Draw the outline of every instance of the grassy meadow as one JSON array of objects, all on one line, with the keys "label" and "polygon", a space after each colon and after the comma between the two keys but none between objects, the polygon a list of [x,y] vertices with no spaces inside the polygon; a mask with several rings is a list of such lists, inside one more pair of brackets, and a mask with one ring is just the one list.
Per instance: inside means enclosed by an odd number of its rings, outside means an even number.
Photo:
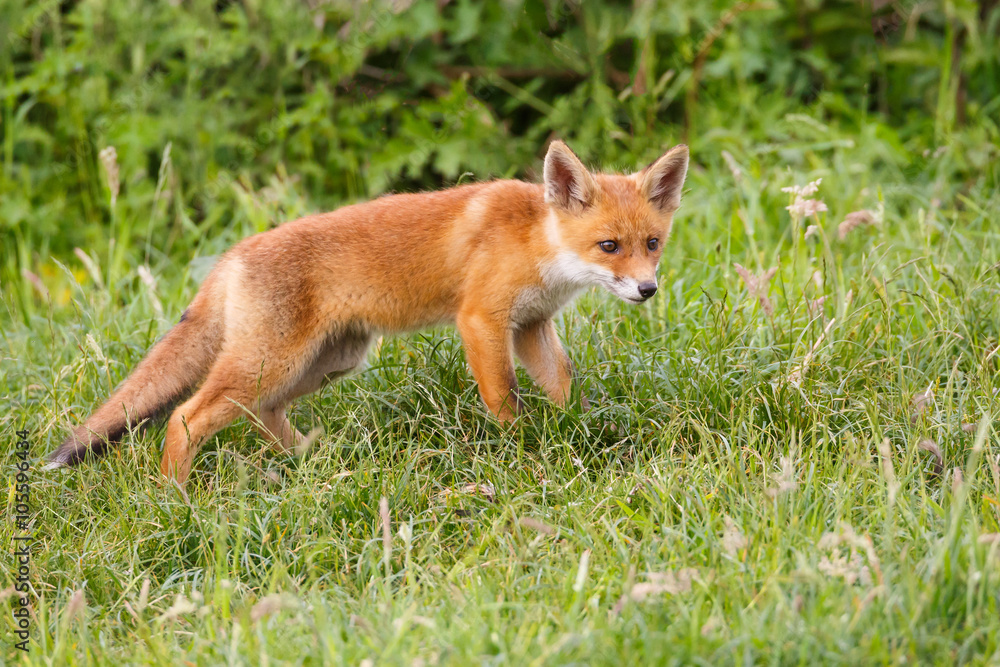
[{"label": "grassy meadow", "polygon": [[[310,665],[619,664],[1000,664],[1000,77],[1000,10],[986,2],[882,9],[883,34],[857,3],[596,3],[543,5],[398,3],[362,13],[357,4],[106,3],[12,3],[2,90],[0,445],[8,516],[15,514],[15,430],[29,430],[32,530],[30,651],[16,650],[12,519],[0,523],[0,650],[4,664]],[[684,140],[693,160],[653,300],[632,307],[595,288],[565,310],[556,322],[592,409],[557,409],[518,371],[530,411],[505,428],[483,408],[455,332],[444,328],[381,341],[364,371],[298,402],[289,416],[302,432],[321,428],[308,451],[294,458],[272,454],[244,419],[219,433],[199,454],[186,491],[160,482],[161,422],[130,434],[104,458],[72,470],[42,471],[43,457],[113,389],[184,310],[214,256],[239,239],[300,215],[383,194],[499,177],[538,179],[547,139],[561,136],[596,169],[635,169]]]}]

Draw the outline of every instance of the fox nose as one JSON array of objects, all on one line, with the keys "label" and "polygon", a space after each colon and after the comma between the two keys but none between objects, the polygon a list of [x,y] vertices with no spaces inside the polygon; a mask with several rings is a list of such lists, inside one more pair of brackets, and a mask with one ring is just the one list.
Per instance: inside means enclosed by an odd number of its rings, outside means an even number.
[{"label": "fox nose", "polygon": [[643,299],[647,299],[651,297],[655,294],[657,290],[657,286],[655,282],[648,282],[639,284],[638,289],[640,295]]}]

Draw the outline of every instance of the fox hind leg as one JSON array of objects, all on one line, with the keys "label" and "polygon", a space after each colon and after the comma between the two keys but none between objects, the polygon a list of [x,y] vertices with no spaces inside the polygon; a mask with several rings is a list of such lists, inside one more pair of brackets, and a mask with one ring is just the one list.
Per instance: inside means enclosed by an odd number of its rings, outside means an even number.
[{"label": "fox hind leg", "polygon": [[[262,426],[282,443],[293,443],[296,435],[285,415],[284,404],[278,397],[285,394],[304,364],[299,355],[287,354],[282,358],[276,355],[261,365],[253,366],[241,355],[225,351],[215,362],[202,386],[190,399],[178,407],[169,419],[161,464],[161,472],[183,484],[188,477],[194,457],[207,439],[239,417],[248,413],[257,414]],[[259,406],[268,406],[268,410],[261,410]]]},{"label": "fox hind leg", "polygon": [[313,393],[322,387],[324,383],[343,377],[363,365],[373,338],[372,334],[362,331],[353,331],[332,335],[321,345],[312,362],[305,367],[300,375],[280,399],[275,399],[270,406],[257,411],[255,426],[261,435],[270,442],[278,453],[292,453],[305,436],[290,423],[286,413],[289,404],[296,398]]},{"label": "fox hind leg", "polygon": [[290,452],[303,437],[291,424],[286,413],[287,406],[297,397],[314,392],[326,381],[346,374],[363,363],[372,337],[370,333],[357,331],[332,335],[319,345],[310,344],[305,351],[293,355],[286,349],[281,356],[273,355],[270,362],[254,366],[241,356],[231,352],[220,355],[201,388],[186,402],[177,408],[169,420],[161,465],[161,472],[183,484],[189,475],[193,459],[206,440],[233,421],[249,411],[255,415],[254,427],[280,451]]},{"label": "fox hind leg", "polygon": [[189,476],[194,456],[205,441],[215,433],[233,421],[244,412],[243,406],[253,405],[254,387],[220,364],[224,359],[220,358],[209,374],[203,386],[187,401],[175,409],[168,422],[161,464],[161,473],[183,485]]},{"label": "fox hind leg", "polygon": [[271,443],[277,453],[289,453],[293,452],[297,444],[305,438],[290,422],[286,414],[286,404],[281,404],[257,411],[257,419],[254,424],[260,434]]}]

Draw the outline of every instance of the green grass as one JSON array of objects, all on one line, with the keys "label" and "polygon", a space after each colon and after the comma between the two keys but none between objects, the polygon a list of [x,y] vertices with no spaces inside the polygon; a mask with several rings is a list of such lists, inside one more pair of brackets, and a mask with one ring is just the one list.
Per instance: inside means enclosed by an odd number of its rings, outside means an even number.
[{"label": "green grass", "polygon": [[[997,434],[1000,340],[996,166],[971,179],[956,176],[955,160],[976,135],[957,135],[936,155],[884,141],[885,127],[866,124],[830,134],[823,146],[761,135],[733,148],[743,172],[736,182],[709,139],[694,141],[688,192],[661,267],[661,292],[645,307],[629,307],[595,290],[564,312],[558,324],[594,408],[559,411],[531,389],[529,413],[507,430],[490,419],[481,405],[454,332],[444,330],[385,340],[365,372],[298,402],[291,419],[303,430],[322,425],[324,436],[298,460],[268,454],[245,420],[225,430],[198,457],[186,494],[160,483],[157,461],[162,425],[133,434],[104,459],[72,471],[31,471],[35,524],[33,645],[28,657],[13,652],[10,613],[0,618],[0,642],[11,663],[293,664],[521,664],[566,663],[702,664],[929,663],[997,664],[1000,659],[1000,543],[983,536],[1000,531],[1000,477]],[[186,256],[154,264],[155,293],[137,277],[143,249],[136,248],[107,283],[106,249],[91,253],[103,287],[75,259],[46,279],[50,302],[24,284],[3,292],[2,447],[12,452],[14,428],[28,427],[34,456],[41,457],[108,394],[179,315],[196,288]],[[829,213],[793,227],[781,187],[820,178]],[[777,266],[769,291],[773,315],[748,293],[732,264],[757,272]],[[839,239],[836,226],[851,210],[882,207],[885,219]],[[219,250],[240,233],[230,228],[205,239],[206,255]],[[386,539],[378,505],[384,496],[391,519]],[[36,303],[33,314],[18,309],[25,290]],[[930,439],[941,449],[941,466],[921,442]],[[806,224],[819,224],[823,234],[803,239]],[[85,606],[69,605],[74,591],[83,591]],[[1,542],[10,544],[12,525],[4,521]],[[828,297],[811,315],[808,301]]]},{"label": "green grass", "polygon": [[[1000,243],[999,8],[980,3],[728,2],[428,2],[14,2],[0,24],[0,460],[7,495],[0,530],[0,664],[675,664],[1000,664]],[[321,426],[325,435],[299,460],[269,454],[244,420],[221,432],[197,459],[186,494],[162,484],[157,471],[163,424],[132,434],[106,458],[71,471],[42,472],[41,459],[115,387],[191,301],[206,261],[242,237],[305,213],[394,190],[429,188],[493,176],[532,176],[548,137],[561,136],[588,161],[632,169],[686,136],[693,160],[684,203],[660,269],[660,293],[642,308],[591,291],[564,312],[557,323],[594,409],[558,411],[522,376],[531,412],[510,429],[495,424],[481,405],[454,332],[442,330],[385,340],[365,372],[297,403],[291,418],[301,430]],[[15,651],[11,599],[16,429],[30,430],[33,528],[31,653]],[[793,223],[782,188],[819,179],[828,214]],[[98,153],[111,145],[117,149],[122,190],[113,206]],[[776,269],[762,302],[742,283],[736,263],[755,275]],[[838,224],[863,208],[881,218],[840,238]],[[380,514],[382,497],[390,515],[387,540]]]}]

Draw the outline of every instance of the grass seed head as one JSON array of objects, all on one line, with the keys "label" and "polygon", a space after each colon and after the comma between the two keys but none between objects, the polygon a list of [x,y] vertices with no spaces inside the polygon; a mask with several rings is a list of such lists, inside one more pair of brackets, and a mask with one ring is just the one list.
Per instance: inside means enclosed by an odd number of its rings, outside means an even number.
[{"label": "grass seed head", "polygon": [[111,207],[114,208],[120,191],[119,168],[116,150],[113,146],[109,146],[99,151],[99,158],[106,176],[111,197]]},{"label": "grass seed head", "polygon": [[180,593],[176,595],[175,600],[171,607],[158,617],[156,620],[161,622],[175,620],[180,617],[197,611],[199,607],[187,599],[184,595]]},{"label": "grass seed head", "polygon": [[80,614],[86,610],[86,600],[84,591],[78,588],[72,595],[64,611],[64,620],[69,623]]},{"label": "grass seed head", "polygon": [[148,604],[150,585],[150,578],[145,578],[142,584],[137,605],[137,611],[141,613],[145,609]]},{"label": "grass seed head", "polygon": [[933,389],[929,386],[925,391],[918,394],[913,397],[910,402],[911,408],[910,422],[915,424],[923,413],[932,405],[934,396]]},{"label": "grass seed head", "polygon": [[145,286],[152,306],[158,318],[162,319],[164,316],[164,310],[157,294],[157,285],[156,280],[151,271],[147,265],[141,265],[136,269],[140,279]]},{"label": "grass seed head", "polygon": [[39,276],[26,268],[22,268],[22,275],[33,287],[45,301],[50,301],[50,294]]},{"label": "grass seed head", "polygon": [[964,475],[961,468],[955,467],[952,471],[952,492],[953,496],[957,496],[961,493],[964,482]]},{"label": "grass seed head", "polygon": [[810,319],[814,319],[823,313],[824,305],[827,299],[827,296],[823,296],[816,299],[808,300],[806,304]]},{"label": "grass seed head", "polygon": [[518,522],[521,526],[549,536],[553,535],[557,532],[555,528],[537,519],[530,517],[521,517]]},{"label": "grass seed head", "polygon": [[293,596],[286,594],[271,594],[264,597],[253,606],[250,613],[250,618],[251,622],[256,623],[265,618],[279,611],[287,609],[295,609],[299,607],[299,600]]},{"label": "grass seed head", "polygon": [[690,568],[684,568],[675,572],[648,573],[650,581],[636,584],[632,587],[630,594],[631,599],[638,602],[643,601],[651,597],[666,594],[674,595],[691,591],[692,582],[697,574],[697,570]]},{"label": "grass seed head", "polygon": [[773,267],[758,274],[754,274],[738,263],[734,263],[734,268],[743,281],[747,288],[751,298],[757,298],[762,309],[769,318],[774,314],[774,307],[768,295],[770,287],[770,283],[777,271],[777,267]]},{"label": "grass seed head", "polygon": [[794,491],[798,486],[798,481],[795,473],[793,459],[789,456],[780,456],[780,470],[771,476],[775,482],[775,486],[769,488],[766,493],[769,497],[774,498]]},{"label": "grass seed head", "polygon": [[840,577],[849,585],[859,582],[866,587],[870,586],[872,582],[871,574],[860,553],[854,552],[847,556],[839,554],[822,557],[817,566],[822,573],[829,577]]},{"label": "grass seed head", "polygon": [[940,474],[943,468],[944,460],[942,451],[939,445],[933,440],[929,438],[924,438],[918,442],[917,449],[930,453],[934,458],[934,470],[935,474]]},{"label": "grass seed head", "polygon": [[869,226],[877,224],[879,217],[877,212],[865,209],[849,213],[845,218],[838,226],[838,236],[840,240],[844,240],[853,230],[862,225]]},{"label": "grass seed head", "polygon": [[722,150],[721,155],[727,166],[731,172],[736,183],[741,183],[743,179],[743,171],[730,152],[726,150]]},{"label": "grass seed head", "polygon": [[888,438],[884,438],[878,447],[880,456],[880,460],[883,476],[886,482],[889,504],[893,505],[899,488],[899,484],[895,475],[894,466],[892,459],[892,449]]},{"label": "grass seed head", "polygon": [[724,520],[725,524],[722,539],[722,545],[725,552],[732,557],[735,557],[740,550],[746,548],[748,544],[748,540],[731,517],[727,515]]}]

